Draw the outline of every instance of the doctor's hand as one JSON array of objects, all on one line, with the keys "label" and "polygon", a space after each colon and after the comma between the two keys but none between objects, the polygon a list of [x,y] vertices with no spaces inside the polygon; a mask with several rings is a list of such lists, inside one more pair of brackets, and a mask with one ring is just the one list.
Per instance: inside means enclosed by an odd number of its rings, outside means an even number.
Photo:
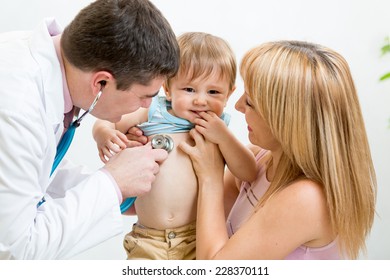
[{"label": "doctor's hand", "polygon": [[160,169],[159,166],[168,156],[168,152],[162,149],[152,149],[151,144],[149,143],[144,146],[124,149],[117,154],[111,157],[111,158],[106,164],[104,168],[111,174],[116,181],[122,193],[123,198],[139,196],[143,195],[151,190],[151,185]]}]

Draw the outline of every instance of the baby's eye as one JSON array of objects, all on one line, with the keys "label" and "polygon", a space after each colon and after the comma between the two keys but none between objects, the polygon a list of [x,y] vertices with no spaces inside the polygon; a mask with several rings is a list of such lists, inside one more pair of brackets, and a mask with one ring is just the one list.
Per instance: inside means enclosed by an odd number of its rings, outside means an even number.
[{"label": "baby's eye", "polygon": [[209,90],[208,93],[211,94],[218,94],[221,93],[217,90]]},{"label": "baby's eye", "polygon": [[192,88],[183,88],[184,91],[192,93],[196,91]]}]

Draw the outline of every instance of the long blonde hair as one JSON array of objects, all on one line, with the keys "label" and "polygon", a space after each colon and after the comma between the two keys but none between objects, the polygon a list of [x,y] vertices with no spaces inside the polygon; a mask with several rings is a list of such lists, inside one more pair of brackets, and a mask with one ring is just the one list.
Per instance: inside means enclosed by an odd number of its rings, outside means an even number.
[{"label": "long blonde hair", "polygon": [[375,213],[376,187],[376,178],[358,98],[348,64],[341,55],[328,48],[310,43],[294,41],[281,41],[262,44],[246,53],[241,63],[240,70],[249,97],[255,108],[263,117],[271,129],[273,135],[282,146],[283,154],[277,168],[276,175],[264,197],[258,202],[261,207],[271,196],[299,178],[307,178],[322,185],[326,197],[333,229],[338,234],[341,250],[350,258],[357,258],[361,250],[365,251],[365,240],[371,229]]}]

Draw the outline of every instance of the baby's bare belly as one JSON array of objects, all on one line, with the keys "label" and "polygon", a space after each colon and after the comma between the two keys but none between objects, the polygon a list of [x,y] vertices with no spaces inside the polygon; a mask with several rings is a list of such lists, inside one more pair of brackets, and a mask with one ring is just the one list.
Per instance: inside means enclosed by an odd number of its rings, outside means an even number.
[{"label": "baby's bare belly", "polygon": [[135,203],[136,210],[138,217],[138,223],[149,228],[162,229],[176,228],[190,223],[196,220],[197,192],[197,181],[196,176],[193,170],[191,161],[188,156],[181,151],[177,146],[181,141],[185,141],[190,138],[187,132],[178,134],[168,134],[174,141],[174,148],[169,154],[168,158],[160,165],[160,172],[157,174],[156,179],[152,185],[152,190],[145,195],[138,197]]}]

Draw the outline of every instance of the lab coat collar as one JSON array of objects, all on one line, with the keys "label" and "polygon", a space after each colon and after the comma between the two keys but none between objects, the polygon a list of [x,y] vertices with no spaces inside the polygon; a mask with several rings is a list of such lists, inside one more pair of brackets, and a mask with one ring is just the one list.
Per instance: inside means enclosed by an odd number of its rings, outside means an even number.
[{"label": "lab coat collar", "polygon": [[50,121],[51,119],[53,126],[63,122],[64,114],[64,98],[63,91],[58,89],[63,89],[63,82],[61,68],[51,36],[59,35],[62,31],[54,18],[48,18],[39,24],[39,25],[33,32],[31,38],[30,36],[29,44],[32,55],[40,67],[42,74],[42,89],[43,97],[41,95],[47,115]]},{"label": "lab coat collar", "polygon": [[64,105],[64,110],[65,114],[70,112],[73,108],[73,104],[71,98],[69,90],[67,83],[65,72],[64,64],[61,53],[61,49],[60,44],[61,36],[59,35],[57,36],[53,36],[52,38],[56,52],[58,60],[59,60],[62,74],[63,84]]}]

